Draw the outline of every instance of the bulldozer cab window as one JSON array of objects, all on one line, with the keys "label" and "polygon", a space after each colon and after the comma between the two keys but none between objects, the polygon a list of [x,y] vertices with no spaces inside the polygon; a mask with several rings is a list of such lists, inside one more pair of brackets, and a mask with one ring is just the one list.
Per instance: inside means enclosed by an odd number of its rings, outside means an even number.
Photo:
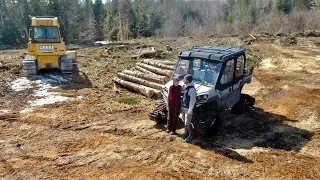
[{"label": "bulldozer cab window", "polygon": [[33,36],[33,40],[36,42],[60,42],[59,36],[58,35],[57,28],[55,27],[34,27],[33,29],[34,31]]},{"label": "bulldozer cab window", "polygon": [[45,33],[45,29],[42,27],[35,27],[34,30],[34,39],[45,39],[46,37]]},{"label": "bulldozer cab window", "polygon": [[52,27],[46,27],[47,34],[47,38],[50,39],[57,39],[58,38],[56,28]]}]

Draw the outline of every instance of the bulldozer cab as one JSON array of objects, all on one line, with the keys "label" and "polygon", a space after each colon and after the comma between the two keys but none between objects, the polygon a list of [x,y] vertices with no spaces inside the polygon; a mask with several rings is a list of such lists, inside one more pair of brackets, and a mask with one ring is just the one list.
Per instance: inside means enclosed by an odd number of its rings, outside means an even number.
[{"label": "bulldozer cab", "polygon": [[31,28],[29,32],[30,41],[33,43],[60,43],[62,40],[59,30],[59,26],[58,21],[56,17],[44,16],[36,16],[38,17],[33,17],[32,20]]}]

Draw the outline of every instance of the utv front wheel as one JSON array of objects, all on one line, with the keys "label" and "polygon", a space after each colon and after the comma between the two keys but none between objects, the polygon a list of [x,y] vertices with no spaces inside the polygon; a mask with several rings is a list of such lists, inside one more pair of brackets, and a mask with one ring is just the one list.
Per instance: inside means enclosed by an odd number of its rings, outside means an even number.
[{"label": "utv front wheel", "polygon": [[208,138],[213,136],[217,134],[220,130],[222,126],[222,121],[219,116],[220,115],[217,115],[213,117],[208,117],[202,121],[199,122],[196,128],[196,130],[198,133],[200,135],[204,136]]}]

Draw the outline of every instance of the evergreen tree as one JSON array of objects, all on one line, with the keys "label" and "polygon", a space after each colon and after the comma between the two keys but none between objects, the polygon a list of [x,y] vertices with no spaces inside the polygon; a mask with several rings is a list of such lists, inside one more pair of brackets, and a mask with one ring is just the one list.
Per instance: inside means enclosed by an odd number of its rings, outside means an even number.
[{"label": "evergreen tree", "polygon": [[23,43],[21,41],[23,40],[21,36],[21,32],[19,32],[19,28],[18,27],[14,21],[6,20],[4,20],[4,24],[1,29],[1,31],[0,42],[5,45],[15,45]]},{"label": "evergreen tree", "polygon": [[311,9],[311,1],[313,0],[293,0],[293,4],[292,2],[294,8],[300,10],[304,10]]},{"label": "evergreen tree", "polygon": [[[175,37],[185,35],[201,35],[204,33],[249,33],[253,28],[274,33],[280,31],[300,31],[304,29],[309,29],[320,30],[320,25],[315,21],[320,12],[313,9],[320,7],[320,0],[273,0],[228,0],[219,2],[206,0],[205,1],[159,0],[110,0],[104,5],[101,0],[81,0],[0,0],[0,37],[1,43],[12,44],[22,44],[26,43],[29,28],[31,23],[29,16],[39,16],[48,15],[58,17],[61,34],[66,43],[77,43],[90,42],[94,40],[104,40],[106,33],[108,40],[124,40],[137,37],[149,37],[156,34],[171,37]],[[287,23],[281,23],[281,18],[285,18]],[[299,28],[298,24],[304,24],[303,28]],[[286,13],[286,17],[281,15]],[[314,17],[313,21],[310,17]]]},{"label": "evergreen tree", "polygon": [[112,0],[111,3],[108,4],[106,19],[106,30],[107,38],[112,41],[117,40],[117,35],[119,31],[119,26],[118,19],[119,21],[118,14],[118,4],[119,4],[118,0]]},{"label": "evergreen tree", "polygon": [[160,13],[155,11],[153,12],[151,12],[149,20],[149,27],[152,34],[152,35],[156,34],[154,33],[161,28],[162,28],[162,25],[163,21]]},{"label": "evergreen tree", "polygon": [[118,8],[119,26],[118,39],[121,40],[126,40],[130,38],[134,38],[135,36],[134,31],[135,33],[135,18],[133,10],[131,4],[130,0],[120,0],[119,3]]},{"label": "evergreen tree", "polygon": [[30,15],[33,16],[45,16],[46,14],[47,1],[45,0],[30,0]]},{"label": "evergreen tree", "polygon": [[258,14],[257,11],[258,11],[257,7],[256,0],[251,0],[249,12],[251,14],[249,14],[251,18],[251,24],[256,24],[258,18]]},{"label": "evergreen tree", "polygon": [[95,18],[96,24],[96,40],[104,40],[104,26],[105,12],[104,7],[102,1],[103,0],[96,0],[93,6],[93,13]]},{"label": "evergreen tree", "polygon": [[[96,32],[95,27],[96,23],[94,14],[93,13],[93,4],[91,0],[85,0],[83,7],[83,12],[80,12],[79,13],[82,17],[80,18],[82,23],[81,24],[79,28],[79,42],[84,43],[89,43],[93,42],[96,38]],[[79,10],[81,11],[81,9]]]},{"label": "evergreen tree", "polygon": [[136,20],[136,22],[134,32],[138,37],[149,37],[152,35],[149,24],[149,20],[150,15],[148,11],[147,2],[146,0],[136,0],[135,3],[134,13]]},{"label": "evergreen tree", "polygon": [[47,15],[52,16],[61,17],[62,13],[61,12],[61,7],[62,9],[61,5],[60,0],[48,0],[47,13]]},{"label": "evergreen tree", "polygon": [[272,0],[269,0],[269,1],[266,7],[264,7],[264,11],[266,14],[270,14],[270,13],[273,8],[273,4]]},{"label": "evergreen tree", "polygon": [[278,11],[282,12],[286,14],[290,14],[290,13],[292,9],[292,1],[290,0],[277,0],[277,5]]},{"label": "evergreen tree", "polygon": [[24,33],[23,40],[21,41],[26,42],[27,42],[29,34],[28,28],[29,29],[31,24],[31,20],[29,16],[30,12],[30,7],[28,3],[28,0],[19,0],[17,1],[19,6],[18,6],[20,17],[18,21],[19,21],[19,26],[18,28],[22,30]]},{"label": "evergreen tree", "polygon": [[234,12],[235,8],[235,2],[236,4],[235,0],[227,0],[227,4],[223,6],[224,15],[223,16],[224,21],[228,23],[232,23],[233,22],[235,13],[234,14],[235,10]]}]

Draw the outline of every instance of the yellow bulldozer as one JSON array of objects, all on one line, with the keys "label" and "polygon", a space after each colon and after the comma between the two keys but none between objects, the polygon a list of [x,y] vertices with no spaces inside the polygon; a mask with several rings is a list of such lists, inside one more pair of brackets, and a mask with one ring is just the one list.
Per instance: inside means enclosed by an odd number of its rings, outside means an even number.
[{"label": "yellow bulldozer", "polygon": [[59,30],[60,25],[59,25],[57,17],[49,16],[37,16],[35,17],[31,17],[31,28],[29,31],[29,40],[28,45],[27,54],[23,62],[23,68],[24,72],[28,75],[33,75],[38,74],[39,70],[44,69],[59,69],[62,73],[67,74],[73,73],[73,64],[76,63],[76,51],[67,51],[65,44]]}]

